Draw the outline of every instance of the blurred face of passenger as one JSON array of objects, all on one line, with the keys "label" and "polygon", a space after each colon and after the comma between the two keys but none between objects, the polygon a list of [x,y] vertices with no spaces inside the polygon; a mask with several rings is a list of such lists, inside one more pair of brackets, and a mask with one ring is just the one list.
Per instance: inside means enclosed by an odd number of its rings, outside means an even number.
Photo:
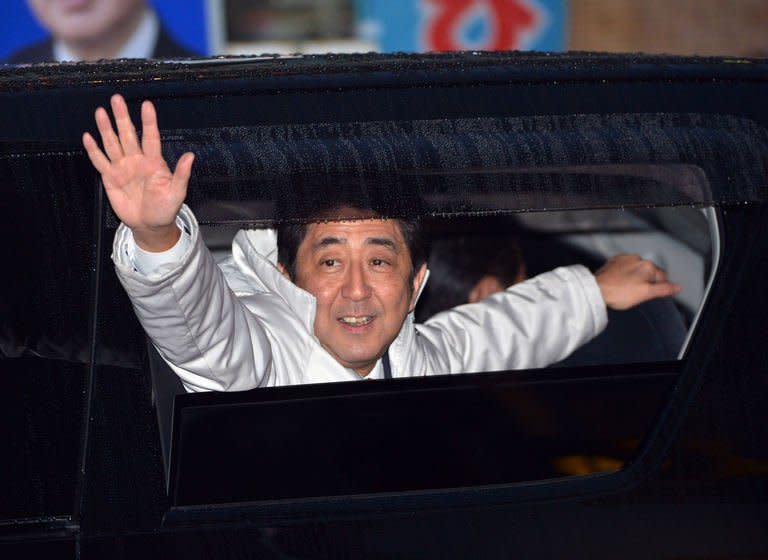
[{"label": "blurred face of passenger", "polygon": [[122,33],[128,26],[135,29],[146,5],[146,0],[28,0],[28,4],[41,24],[56,38],[65,42],[86,42],[103,40],[113,33]]},{"label": "blurred face of passenger", "polygon": [[[308,224],[306,236],[297,251],[295,283],[316,297],[317,305],[314,329],[319,342],[338,362],[364,376],[368,374],[398,334],[408,313],[413,310],[419,287],[424,277],[426,266],[422,266],[411,281],[412,261],[398,221],[378,219],[361,219],[346,221],[333,221]],[[355,211],[345,214],[352,216]]]}]

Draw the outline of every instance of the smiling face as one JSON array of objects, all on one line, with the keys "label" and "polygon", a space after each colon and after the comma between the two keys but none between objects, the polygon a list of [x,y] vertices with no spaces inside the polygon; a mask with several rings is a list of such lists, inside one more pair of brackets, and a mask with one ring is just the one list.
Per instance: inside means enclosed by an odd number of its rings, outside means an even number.
[{"label": "smiling face", "polygon": [[411,281],[412,261],[397,220],[361,219],[348,221],[332,221],[308,224],[305,239],[299,245],[296,257],[295,284],[315,296],[317,305],[314,329],[319,342],[340,363],[364,376],[368,374],[399,332],[407,314],[412,310],[426,269],[423,265]]}]

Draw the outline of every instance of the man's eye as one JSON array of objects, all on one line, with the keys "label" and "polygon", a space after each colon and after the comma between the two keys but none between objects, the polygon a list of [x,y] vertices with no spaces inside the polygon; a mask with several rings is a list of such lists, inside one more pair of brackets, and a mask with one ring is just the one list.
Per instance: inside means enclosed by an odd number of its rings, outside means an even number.
[{"label": "man's eye", "polygon": [[382,259],[373,259],[372,258],[371,263],[373,266],[382,266],[388,264],[388,262],[386,260]]},{"label": "man's eye", "polygon": [[323,259],[325,260],[321,261],[322,266],[327,267],[333,267],[337,265],[338,261],[335,259]]}]

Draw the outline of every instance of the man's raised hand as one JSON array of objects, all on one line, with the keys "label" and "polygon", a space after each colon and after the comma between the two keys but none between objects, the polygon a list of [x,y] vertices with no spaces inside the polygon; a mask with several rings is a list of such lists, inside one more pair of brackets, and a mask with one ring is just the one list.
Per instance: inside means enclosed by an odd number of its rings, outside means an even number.
[{"label": "man's raised hand", "polygon": [[182,155],[172,174],[162,155],[160,137],[155,109],[151,102],[144,101],[141,108],[142,132],[141,142],[130,118],[125,100],[119,94],[111,97],[111,106],[117,128],[115,133],[106,110],[100,106],[95,113],[95,119],[101,138],[104,150],[100,149],[93,137],[87,132],[83,134],[83,144],[93,165],[101,175],[107,196],[113,209],[122,222],[132,230],[136,244],[144,250],[157,252],[169,249],[176,243],[180,234],[175,219],[185,199],[194,156],[190,151]]},{"label": "man's raised hand", "polygon": [[607,306],[617,310],[624,310],[654,298],[671,296],[679,293],[682,289],[680,285],[669,281],[665,272],[650,261],[643,259],[637,255],[618,255],[608,260],[595,274],[596,279]]}]

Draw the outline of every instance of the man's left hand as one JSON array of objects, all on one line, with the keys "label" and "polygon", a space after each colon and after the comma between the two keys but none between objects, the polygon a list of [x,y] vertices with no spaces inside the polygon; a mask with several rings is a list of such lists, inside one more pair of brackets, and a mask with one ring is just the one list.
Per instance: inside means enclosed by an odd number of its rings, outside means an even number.
[{"label": "man's left hand", "polygon": [[671,296],[678,293],[683,289],[680,285],[669,281],[666,272],[661,269],[651,262],[636,255],[617,255],[608,260],[601,268],[596,271],[595,276],[605,302],[608,307],[618,310],[624,310],[654,298]]}]

